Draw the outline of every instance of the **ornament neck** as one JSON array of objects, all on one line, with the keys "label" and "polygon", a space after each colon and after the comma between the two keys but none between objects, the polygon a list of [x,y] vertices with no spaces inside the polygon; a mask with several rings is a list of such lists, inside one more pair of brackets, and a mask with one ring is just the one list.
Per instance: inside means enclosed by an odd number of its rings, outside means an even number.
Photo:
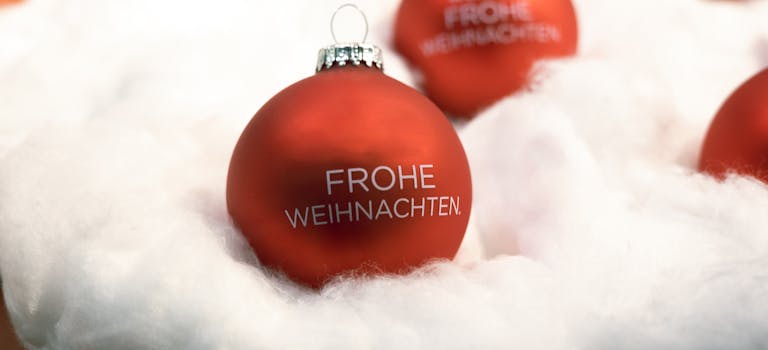
[{"label": "ornament neck", "polygon": [[356,66],[364,66],[383,70],[382,50],[376,46],[371,44],[360,43],[338,44],[339,43],[319,49],[316,72],[318,72],[336,67],[341,67],[349,65]]}]

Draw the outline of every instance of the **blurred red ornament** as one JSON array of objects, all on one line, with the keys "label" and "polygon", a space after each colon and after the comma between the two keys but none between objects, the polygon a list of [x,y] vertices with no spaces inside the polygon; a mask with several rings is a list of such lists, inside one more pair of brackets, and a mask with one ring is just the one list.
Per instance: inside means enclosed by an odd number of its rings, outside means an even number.
[{"label": "blurred red ornament", "polygon": [[0,0],[0,6],[8,5],[13,4],[20,3],[24,1],[25,0]]},{"label": "blurred red ornament", "polygon": [[402,0],[395,24],[394,45],[423,75],[423,87],[430,98],[447,113],[462,117],[471,117],[480,110],[526,85],[529,73],[534,63],[539,59],[571,55],[576,52],[578,37],[577,22],[573,6],[569,0]]},{"label": "blurred red ornament", "polygon": [[700,170],[708,172],[721,178],[728,172],[732,172],[753,176],[768,183],[768,69],[761,72],[740,86],[726,101],[712,122],[703,144],[699,165]]},{"label": "blurred red ornament", "polygon": [[471,182],[467,158],[453,127],[434,104],[418,92],[383,74],[380,69],[380,51],[375,46],[363,44],[341,44],[322,49],[317,74],[291,85],[269,100],[256,114],[242,133],[232,156],[227,183],[227,203],[230,214],[249,241],[263,264],[282,271],[293,280],[317,288],[333,277],[344,273],[402,273],[433,259],[452,259],[463,239],[471,207]]}]

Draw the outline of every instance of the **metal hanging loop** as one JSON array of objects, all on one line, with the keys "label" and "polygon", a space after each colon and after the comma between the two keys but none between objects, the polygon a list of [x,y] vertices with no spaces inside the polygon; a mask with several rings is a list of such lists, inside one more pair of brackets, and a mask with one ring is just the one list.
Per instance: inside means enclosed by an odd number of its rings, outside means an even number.
[{"label": "metal hanging loop", "polygon": [[330,30],[335,43],[339,43],[336,36],[334,28],[334,22],[337,14],[343,9],[348,7],[352,8],[358,12],[362,17],[364,21],[365,25],[365,30],[363,38],[360,42],[363,43],[366,41],[368,35],[369,29],[369,25],[367,17],[363,11],[355,4],[351,3],[345,3],[340,6],[336,9],[331,17],[330,24]]}]

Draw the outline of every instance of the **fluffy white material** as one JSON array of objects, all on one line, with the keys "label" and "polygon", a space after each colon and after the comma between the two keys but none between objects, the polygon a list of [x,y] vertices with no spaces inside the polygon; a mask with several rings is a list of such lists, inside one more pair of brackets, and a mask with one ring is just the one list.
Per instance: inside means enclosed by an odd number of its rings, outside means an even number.
[{"label": "fluffy white material", "polygon": [[[470,227],[456,262],[431,265],[410,275],[338,281],[316,294],[265,273],[227,216],[223,191],[229,156],[240,131],[260,105],[286,85],[312,74],[316,49],[330,42],[326,21],[339,1],[30,0],[22,5],[0,9],[0,264],[4,293],[19,334],[29,349],[261,349],[265,348],[380,349],[764,349],[768,347],[768,186],[748,178],[733,177],[722,183],[694,171],[698,149],[711,117],[731,90],[768,63],[768,1],[647,0],[576,0],[581,32],[579,56],[540,64],[530,91],[514,94],[458,129],[472,165],[475,199]],[[372,23],[371,41],[387,45],[397,1],[360,0]],[[409,84],[415,79],[390,47],[386,55],[388,74]]]}]

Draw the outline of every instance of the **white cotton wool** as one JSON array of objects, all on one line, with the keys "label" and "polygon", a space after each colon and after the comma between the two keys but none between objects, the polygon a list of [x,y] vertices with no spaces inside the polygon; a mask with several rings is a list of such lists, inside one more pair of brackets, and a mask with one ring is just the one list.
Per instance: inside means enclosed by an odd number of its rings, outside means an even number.
[{"label": "white cotton wool", "polygon": [[[709,121],[733,88],[768,64],[768,1],[662,0],[629,1],[575,0],[582,36],[578,56],[539,63],[529,89],[509,96],[458,129],[471,163],[474,193],[473,216],[456,262],[437,262],[406,276],[340,278],[320,291],[308,291],[263,268],[226,213],[224,190],[229,156],[240,132],[256,110],[283,87],[312,74],[316,49],[332,42],[327,22],[338,1],[261,2],[241,0],[188,1],[29,0],[21,5],[0,9],[0,239],[0,273],[7,305],[19,334],[29,349],[252,349],[256,348],[383,349],[763,349],[768,347],[768,186],[752,179],[732,176],[722,183],[695,171],[698,150]],[[390,46],[392,20],[398,1],[359,1],[371,24],[370,41],[385,47],[387,74],[410,84],[418,79]]]}]

